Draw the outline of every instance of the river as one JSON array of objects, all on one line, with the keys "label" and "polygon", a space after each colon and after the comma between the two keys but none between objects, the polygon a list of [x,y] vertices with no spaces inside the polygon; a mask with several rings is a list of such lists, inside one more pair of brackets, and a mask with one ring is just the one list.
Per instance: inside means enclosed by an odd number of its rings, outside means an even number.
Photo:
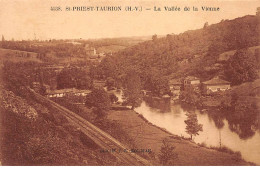
[{"label": "river", "polygon": [[[260,166],[260,133],[259,124],[256,128],[255,125],[258,118],[259,121],[259,113],[255,115],[253,114],[240,116],[244,119],[237,118],[235,113],[227,117],[218,115],[218,112],[211,111],[206,113],[202,111],[192,108],[190,106],[173,103],[171,103],[170,99],[157,99],[149,98],[142,101],[141,106],[136,108],[135,111],[142,115],[150,122],[176,135],[187,137],[190,137],[185,131],[186,124],[184,122],[187,116],[185,115],[188,110],[192,109],[197,114],[198,122],[203,125],[203,131],[197,136],[193,138],[196,143],[204,143],[207,147],[213,146],[217,147],[222,146],[226,146],[232,150],[241,152],[242,157],[247,161],[253,162]],[[119,101],[123,101],[120,93],[115,93],[119,97]],[[243,123],[246,117],[246,123]]]}]

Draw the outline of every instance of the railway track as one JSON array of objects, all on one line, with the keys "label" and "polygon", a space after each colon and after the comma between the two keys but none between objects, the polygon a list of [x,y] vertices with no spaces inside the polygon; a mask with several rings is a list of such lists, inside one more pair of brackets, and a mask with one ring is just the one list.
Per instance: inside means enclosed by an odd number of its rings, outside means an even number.
[{"label": "railway track", "polygon": [[73,112],[43,96],[35,92],[31,89],[29,89],[34,95],[38,101],[48,103],[55,109],[63,113],[64,116],[71,122],[79,128],[86,135],[90,138],[99,146],[104,150],[108,150],[113,155],[122,162],[123,165],[142,166],[147,166],[152,164],[146,160],[138,155],[130,151],[125,151],[123,150],[128,150],[127,148],[114,138],[91,123]]}]

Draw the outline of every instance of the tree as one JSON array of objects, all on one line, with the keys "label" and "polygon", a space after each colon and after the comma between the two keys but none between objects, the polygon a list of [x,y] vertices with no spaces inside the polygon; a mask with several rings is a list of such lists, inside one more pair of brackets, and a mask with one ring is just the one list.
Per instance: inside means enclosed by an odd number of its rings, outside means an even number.
[{"label": "tree", "polygon": [[186,112],[187,120],[183,121],[185,122],[187,126],[186,127],[186,132],[191,135],[191,140],[192,138],[193,134],[194,136],[199,135],[198,133],[199,131],[203,131],[203,126],[202,124],[198,124],[197,115],[196,116],[195,112],[188,112],[187,114]]},{"label": "tree", "polygon": [[170,145],[169,141],[166,139],[163,140],[163,145],[161,147],[159,157],[160,163],[163,165],[173,165],[175,160],[178,158],[178,154],[174,152],[175,147]]},{"label": "tree", "polygon": [[115,81],[112,77],[108,77],[106,81],[107,90],[111,90],[115,85]]},{"label": "tree", "polygon": [[161,96],[165,94],[169,93],[170,89],[167,77],[162,76],[157,72],[151,72],[151,75],[147,75],[148,77],[146,81],[145,82],[145,86],[144,84],[145,89],[152,91],[154,95]]},{"label": "tree", "polygon": [[260,16],[260,7],[257,7],[256,15],[259,16]]},{"label": "tree", "polygon": [[72,67],[71,67],[63,69],[58,75],[57,78],[57,88],[60,89],[69,88],[86,89],[91,89],[93,86],[93,82],[92,78],[91,78],[87,75],[86,71],[82,70],[78,68]]},{"label": "tree", "polygon": [[92,78],[91,78],[85,74],[78,74],[78,77],[76,77],[76,88],[79,89],[91,89],[93,86],[93,82]]},{"label": "tree", "polygon": [[225,66],[225,73],[226,79],[230,80],[232,85],[238,85],[242,83],[251,81],[255,80],[258,76],[257,73],[257,69],[256,56],[251,53],[248,49],[240,49],[242,50],[238,50],[233,56],[232,55]]},{"label": "tree", "polygon": [[126,80],[126,87],[124,91],[123,95],[125,99],[125,104],[128,105],[132,106],[131,109],[133,110],[134,108],[139,106],[142,100],[141,86],[141,82],[140,78],[135,71],[132,70],[127,73]]},{"label": "tree", "polygon": [[74,73],[70,70],[72,69],[66,68],[64,69],[58,74],[57,79],[57,89],[72,88],[76,87],[76,83],[74,79],[75,79],[75,74],[72,74]]},{"label": "tree", "polygon": [[204,29],[208,27],[209,25],[207,21],[204,25],[203,29],[204,27]]},{"label": "tree", "polygon": [[201,104],[200,101],[200,95],[199,93],[195,91],[194,87],[190,85],[191,86],[187,86],[186,85],[185,90],[182,90],[180,95],[180,99],[186,102],[187,103],[195,105],[195,104],[197,105]]},{"label": "tree", "polygon": [[85,105],[91,108],[94,107],[94,111],[97,113],[98,117],[104,117],[105,115],[105,111],[108,111],[110,108],[111,104],[110,99],[108,94],[104,89],[100,88],[95,88],[90,94],[86,96],[86,100]]},{"label": "tree", "polygon": [[111,103],[116,103],[118,101],[118,97],[113,93],[109,95],[109,96]]},{"label": "tree", "polygon": [[152,36],[152,40],[155,41],[158,39],[158,38],[156,34]]}]

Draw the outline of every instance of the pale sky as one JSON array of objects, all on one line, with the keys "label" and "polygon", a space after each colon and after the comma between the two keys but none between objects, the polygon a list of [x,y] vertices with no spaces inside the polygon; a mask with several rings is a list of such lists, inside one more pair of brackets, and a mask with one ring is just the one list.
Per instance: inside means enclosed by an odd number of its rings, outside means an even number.
[{"label": "pale sky", "polygon": [[[95,38],[118,37],[137,36],[144,36],[156,34],[163,35],[174,33],[176,34],[181,33],[187,30],[202,28],[205,22],[211,24],[220,22],[223,19],[232,19],[248,15],[255,15],[256,11],[256,7],[260,6],[260,1],[238,1],[234,0],[224,1],[217,0],[205,1],[196,0],[176,1],[169,0],[151,1],[141,1],[127,0],[123,1],[115,0],[54,0],[0,0],[0,35],[3,34],[6,39],[34,39],[34,33],[37,39],[75,39],[80,38],[84,39]],[[90,11],[72,12],[74,11],[65,11],[66,6],[72,7],[77,6],[121,6],[123,10],[118,12]],[[176,12],[166,11],[156,12],[153,10],[154,6],[160,7],[169,6],[177,6],[181,7],[182,12]],[[143,12],[133,12],[125,11],[125,6],[142,6]],[[201,6],[220,7],[220,12],[206,12],[201,10]],[[200,11],[196,12],[192,11],[184,12],[183,9],[186,5],[191,8],[194,6],[198,7]],[[63,11],[59,12],[54,12],[50,10],[51,6],[61,6]],[[144,10],[144,8],[151,8],[150,11]]]}]

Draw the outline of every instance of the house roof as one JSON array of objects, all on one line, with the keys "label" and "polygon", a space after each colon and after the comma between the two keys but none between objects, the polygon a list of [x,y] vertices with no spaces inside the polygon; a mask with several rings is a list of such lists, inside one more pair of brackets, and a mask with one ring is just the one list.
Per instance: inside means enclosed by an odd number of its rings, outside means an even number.
[{"label": "house roof", "polygon": [[208,81],[203,82],[203,84],[210,85],[225,84],[230,84],[230,82],[223,80],[218,77],[216,77]]}]

